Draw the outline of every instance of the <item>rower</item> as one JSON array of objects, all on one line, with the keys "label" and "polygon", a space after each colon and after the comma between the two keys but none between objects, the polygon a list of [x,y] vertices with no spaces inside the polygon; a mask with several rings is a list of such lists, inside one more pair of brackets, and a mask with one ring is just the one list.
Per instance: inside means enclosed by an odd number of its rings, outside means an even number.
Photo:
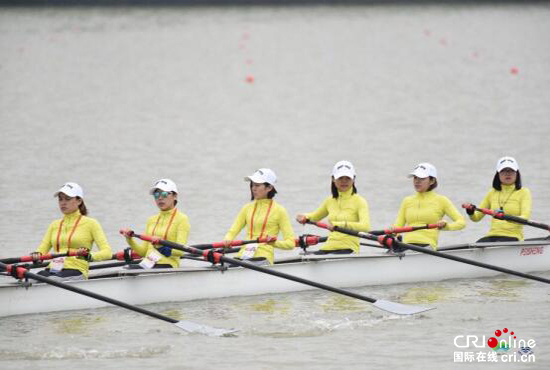
[{"label": "rower", "polygon": [[[94,219],[87,216],[88,211],[83,199],[83,190],[77,183],[67,182],[53,196],[58,198],[59,208],[63,214],[63,218],[52,222],[36,252],[31,252],[34,262],[38,261],[41,255],[52,249],[58,254],[68,253],[75,250],[80,257],[60,257],[53,259],[46,269],[37,273],[45,277],[67,280],[80,280],[88,277],[89,261],[98,261],[110,259],[112,255],[111,248],[100,224]],[[99,252],[90,252],[94,243],[98,246]]]},{"label": "rower", "polygon": [[[532,204],[531,194],[528,188],[522,187],[521,175],[517,161],[512,157],[507,156],[499,159],[496,166],[496,172],[493,179],[492,188],[486,195],[478,208],[486,208],[503,212],[508,215],[520,217],[524,219],[529,219],[531,214]],[[521,224],[493,218],[491,223],[491,227],[487,235],[476,242],[504,242],[524,240],[523,225]],[[465,203],[463,206],[468,214],[470,219],[475,222],[479,222],[486,214],[475,210],[475,206],[470,203]]]},{"label": "rower", "polygon": [[236,258],[259,265],[272,265],[274,258],[274,248],[292,250],[295,246],[295,236],[286,209],[273,199],[277,193],[275,186],[277,182],[276,174],[271,169],[261,168],[243,179],[250,183],[251,202],[246,204],[238,214],[229,230],[224,237],[224,243],[227,248],[233,239],[244,229],[248,239],[255,239],[267,237],[277,237],[281,231],[283,239],[267,243],[243,245]]},{"label": "rower", "polygon": [[[413,226],[422,226],[428,224],[437,224],[439,228],[417,230],[404,235],[403,239],[405,243],[411,244],[424,247],[430,247],[435,250],[437,249],[439,230],[451,231],[462,230],[465,226],[465,220],[456,208],[448,198],[433,191],[438,186],[436,169],[431,163],[420,163],[415,168],[407,177],[413,178],[413,185],[416,191],[415,195],[407,196],[402,201],[394,227]],[[454,222],[448,222],[443,218],[446,216],[450,217]]]},{"label": "rower", "polygon": [[[369,210],[367,201],[357,193],[355,184],[356,174],[353,164],[348,161],[339,161],[334,165],[331,178],[331,196],[326,198],[318,209],[311,213],[299,214],[296,217],[297,222],[304,224],[308,221],[319,221],[326,217],[328,218],[328,229],[334,231],[334,226],[338,226],[352,230],[366,232],[370,229]],[[341,233],[337,232],[332,232],[327,241],[320,249],[313,253],[318,255],[331,254],[349,254],[359,252],[359,238]]]},{"label": "rower", "polygon": [[[188,217],[176,208],[178,201],[178,192],[176,184],[170,179],[165,178],[155,182],[150,191],[156,205],[160,210],[159,214],[150,217],[147,221],[144,234],[181,244],[186,244],[190,228]],[[179,267],[180,259],[184,252],[164,246],[158,245],[154,245],[148,241],[141,244],[136,243],[132,237],[133,231],[127,228],[119,231],[124,235],[129,246],[142,257],[144,257],[141,263],[137,265],[129,265],[130,269],[138,268],[148,269],[151,268],[175,268]]]}]

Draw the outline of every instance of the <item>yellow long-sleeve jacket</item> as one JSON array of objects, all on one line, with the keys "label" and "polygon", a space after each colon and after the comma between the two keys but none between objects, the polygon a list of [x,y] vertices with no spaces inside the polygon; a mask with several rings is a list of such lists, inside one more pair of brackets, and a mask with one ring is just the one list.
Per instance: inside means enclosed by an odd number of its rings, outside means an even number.
[{"label": "yellow long-sleeve jacket", "polygon": [[[174,208],[175,209],[164,211],[160,211],[158,215],[151,216],[147,221],[144,234],[151,236],[156,236],[162,239],[181,244],[186,244],[190,228],[190,224],[186,215]],[[140,255],[144,257],[161,246],[155,246],[149,242],[144,242],[141,244],[136,243],[133,238],[127,238],[126,241],[132,249]],[[183,251],[172,249],[171,256],[167,257],[163,255],[157,262],[157,264],[168,264],[175,268],[179,267],[180,262],[180,258],[184,253]]]},{"label": "yellow long-sleeve jacket", "polygon": [[[515,185],[501,185],[502,191],[491,189],[486,195],[479,206],[481,208],[486,208],[494,210],[502,209],[505,214],[520,217],[528,220],[531,216],[532,204],[531,194],[528,188],[523,187],[519,190],[515,190]],[[491,223],[491,227],[487,236],[500,236],[513,237],[519,240],[524,240],[523,225],[521,224],[493,218]],[[469,216],[472,221],[479,222],[486,214],[476,211],[473,215]]]},{"label": "yellow long-sleeve jacket", "polygon": [[[313,212],[305,214],[308,219],[314,222],[319,221],[328,216],[328,219],[332,225],[358,231],[367,232],[370,228],[370,223],[368,203],[364,198],[357,194],[352,194],[353,190],[351,187],[347,192],[339,192],[338,198],[329,197],[325,199],[319,208]],[[327,250],[352,249],[355,253],[359,253],[359,238],[338,232],[331,232],[327,241],[320,249]]]},{"label": "yellow long-sleeve jacket", "polygon": [[[259,244],[252,258],[256,258],[265,257],[272,265],[274,257],[273,247],[281,249],[290,250],[295,247],[295,236],[286,209],[272,199],[260,199],[246,204],[240,211],[229,230],[225,235],[224,240],[232,240],[245,228],[245,238],[250,239],[255,239],[261,237],[271,237],[278,236],[281,231],[284,240],[279,239],[272,245],[263,243]],[[247,246],[243,246],[239,252],[237,257],[242,257]]]},{"label": "yellow long-sleeve jacket", "polygon": [[[418,193],[414,195],[405,197],[401,204],[396,221],[394,226],[398,227],[409,226],[421,226],[436,223],[441,220],[446,215],[455,222],[449,223],[441,230],[452,231],[459,230],[465,228],[465,219],[447,197],[443,196],[432,191]],[[437,248],[439,229],[424,229],[404,234],[403,241],[406,243],[429,244],[433,249]]]},{"label": "yellow long-sleeve jacket", "polygon": [[[91,251],[94,242],[98,247],[100,251],[90,252],[94,261],[100,261],[110,259],[112,256],[111,248],[107,241],[106,237],[100,224],[95,219],[82,215],[78,210],[70,214],[65,215],[62,219],[53,221],[49,226],[43,239],[36,251],[45,254],[51,249],[56,253],[66,253],[70,249],[75,251],[80,248],[86,248]],[[68,257],[64,259],[63,269],[75,269],[81,272],[87,279],[89,263],[84,259],[75,257]]]}]

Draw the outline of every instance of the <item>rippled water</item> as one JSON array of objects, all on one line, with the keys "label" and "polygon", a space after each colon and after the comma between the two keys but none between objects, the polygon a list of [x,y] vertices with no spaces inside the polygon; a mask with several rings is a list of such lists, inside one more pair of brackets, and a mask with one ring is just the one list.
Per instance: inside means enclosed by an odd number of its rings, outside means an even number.
[{"label": "rippled water", "polygon": [[[277,200],[292,214],[314,209],[329,192],[330,167],[339,159],[350,159],[358,169],[357,187],[369,202],[374,229],[392,224],[401,199],[414,190],[405,175],[420,161],[434,162],[440,175],[438,190],[456,203],[481,200],[490,185],[496,159],[506,153],[518,158],[525,185],[533,191],[533,220],[548,222],[550,175],[546,169],[550,84],[550,7],[546,5],[484,5],[474,6],[455,5],[335,7],[7,9],[0,9],[0,118],[2,133],[0,168],[1,256],[23,255],[37,247],[49,223],[60,214],[51,195],[67,180],[83,185],[89,210],[102,224],[114,251],[126,247],[116,231],[126,225],[139,230],[156,210],[146,190],[159,177],[171,177],[180,187],[181,209],[191,217],[190,244],[220,240],[249,194],[241,177],[264,165],[273,168],[279,177]],[[84,368],[319,368],[450,368],[461,365],[453,362],[455,335],[487,335],[506,326],[537,341],[535,368],[548,368],[550,289],[544,284],[502,277],[360,288],[356,292],[404,303],[429,303],[438,309],[411,318],[385,314],[367,304],[320,291],[149,305],[150,310],[215,326],[240,328],[237,338],[212,338],[185,334],[168,324],[117,308],[0,318],[0,368],[57,368],[69,366]],[[486,220],[458,232],[441,233],[441,245],[477,240],[488,230]],[[543,236],[542,230],[526,229],[526,237]],[[295,233],[320,231],[294,224]],[[520,366],[497,363],[494,368]]]}]

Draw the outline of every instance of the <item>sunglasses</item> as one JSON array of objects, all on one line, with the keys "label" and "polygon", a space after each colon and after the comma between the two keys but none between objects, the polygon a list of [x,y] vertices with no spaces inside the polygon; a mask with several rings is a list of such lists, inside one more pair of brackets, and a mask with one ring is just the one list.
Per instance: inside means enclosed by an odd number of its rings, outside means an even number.
[{"label": "sunglasses", "polygon": [[160,192],[161,191],[157,191],[153,193],[154,198],[157,200],[161,198],[166,198],[172,193],[164,191]]}]

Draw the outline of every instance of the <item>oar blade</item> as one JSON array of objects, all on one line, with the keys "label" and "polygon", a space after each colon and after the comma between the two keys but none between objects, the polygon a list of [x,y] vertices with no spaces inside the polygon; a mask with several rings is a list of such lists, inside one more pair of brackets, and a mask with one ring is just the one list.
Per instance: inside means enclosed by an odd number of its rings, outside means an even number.
[{"label": "oar blade", "polygon": [[431,307],[417,306],[402,304],[384,300],[379,300],[374,301],[373,305],[378,308],[385,311],[396,314],[401,315],[411,315],[435,309],[435,307]]},{"label": "oar blade", "polygon": [[189,333],[202,334],[210,336],[216,336],[220,337],[235,336],[235,333],[238,332],[238,329],[228,329],[211,327],[206,325],[196,323],[191,321],[182,320],[173,324]]}]

